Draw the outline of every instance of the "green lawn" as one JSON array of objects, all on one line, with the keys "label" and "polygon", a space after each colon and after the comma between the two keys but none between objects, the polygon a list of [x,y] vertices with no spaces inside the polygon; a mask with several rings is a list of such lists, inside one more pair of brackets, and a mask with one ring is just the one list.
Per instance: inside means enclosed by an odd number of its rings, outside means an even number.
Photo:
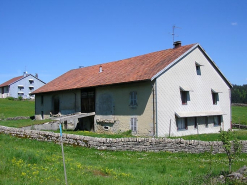
[{"label": "green lawn", "polygon": [[[217,176],[228,169],[226,154],[221,154],[211,155],[207,153],[201,154],[174,153],[162,152],[133,152],[103,151],[82,147],[64,146],[65,158],[68,182],[68,184],[79,185],[113,185],[118,184],[122,185],[140,184],[144,185],[155,184],[159,185],[168,184],[210,184],[209,172],[212,170],[212,176]],[[29,184],[51,184],[56,185],[64,184],[64,178],[63,165],[61,151],[61,146],[53,143],[39,141],[21,138],[13,137],[9,135],[0,134],[0,184],[10,185]],[[233,170],[236,170],[244,165],[247,165],[247,154],[241,154],[240,158],[233,164]]]},{"label": "green lawn", "polygon": [[[177,137],[170,137],[173,138],[182,138],[186,140],[193,140],[210,141],[219,141],[220,135],[219,133],[215,133],[213,134],[206,134],[192,135]],[[238,130],[234,131],[234,133],[237,138],[237,139],[242,140],[247,140],[247,130]]]},{"label": "green lawn", "polygon": [[247,125],[247,107],[233,106],[232,107],[232,123],[240,123],[246,125]]},{"label": "green lawn", "polygon": [[34,101],[26,100],[21,101],[15,100],[13,100],[3,99],[1,97],[0,102],[0,119],[3,118],[13,117],[20,116],[34,116],[35,112],[35,103]]},{"label": "green lawn", "polygon": [[52,120],[35,120],[27,119],[23,119],[21,120],[8,120],[0,121],[0,125],[10,127],[14,127],[18,128],[28,126],[39,124],[46,123]]}]

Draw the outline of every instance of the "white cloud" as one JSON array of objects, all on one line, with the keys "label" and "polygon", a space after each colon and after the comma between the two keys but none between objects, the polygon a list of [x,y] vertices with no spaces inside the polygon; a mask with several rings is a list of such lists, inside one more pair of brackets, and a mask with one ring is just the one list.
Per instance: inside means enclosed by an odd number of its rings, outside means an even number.
[{"label": "white cloud", "polygon": [[236,22],[232,22],[231,25],[234,26],[238,25],[238,23]]}]

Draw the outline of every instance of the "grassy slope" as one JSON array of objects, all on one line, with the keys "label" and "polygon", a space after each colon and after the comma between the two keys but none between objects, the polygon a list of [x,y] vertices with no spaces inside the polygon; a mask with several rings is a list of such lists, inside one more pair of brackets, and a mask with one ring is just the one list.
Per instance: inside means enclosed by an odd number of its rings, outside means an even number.
[{"label": "grassy slope", "polygon": [[[80,147],[64,146],[67,175],[68,179],[68,184],[88,184],[99,185],[124,184],[178,184],[204,184],[210,178],[203,178],[212,168],[214,176],[220,172],[228,169],[226,156],[223,154],[211,155],[211,161],[209,154],[203,154],[167,153],[161,152],[157,153],[149,152],[125,152],[101,151]],[[63,166],[61,154],[61,146],[51,143],[13,137],[8,135],[0,134],[0,184],[55,184],[64,184],[64,179]],[[233,165],[233,171],[247,163],[247,154],[242,154],[240,158]]]},{"label": "grassy slope", "polygon": [[247,125],[247,107],[233,106],[232,107],[232,123],[240,123],[246,125]]},{"label": "grassy slope", "polygon": [[33,101],[22,101],[14,100],[16,101],[5,99],[0,99],[0,111],[1,117],[3,116],[6,118],[10,117],[23,116],[32,116],[35,114],[34,110],[35,112],[34,106],[35,108],[35,102]]}]

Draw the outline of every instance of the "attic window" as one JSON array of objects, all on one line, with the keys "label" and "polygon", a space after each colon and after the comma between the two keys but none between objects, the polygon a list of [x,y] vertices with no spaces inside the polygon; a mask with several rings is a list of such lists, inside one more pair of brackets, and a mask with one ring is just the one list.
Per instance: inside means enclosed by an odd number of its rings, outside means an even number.
[{"label": "attic window", "polygon": [[195,61],[196,71],[197,75],[201,75],[201,66],[204,66],[200,64],[196,62]]}]

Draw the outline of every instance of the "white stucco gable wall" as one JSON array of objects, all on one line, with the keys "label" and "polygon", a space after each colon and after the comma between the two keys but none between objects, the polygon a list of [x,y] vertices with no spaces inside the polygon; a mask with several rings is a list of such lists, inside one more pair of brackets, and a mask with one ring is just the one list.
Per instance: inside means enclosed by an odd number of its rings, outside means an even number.
[{"label": "white stucco gable wall", "polygon": [[[220,74],[212,63],[197,46],[197,47],[186,56],[156,78],[157,96],[157,133],[159,137],[171,135],[172,136],[178,136],[201,133],[209,133],[218,132],[221,127],[225,130],[230,129],[231,117],[230,94],[230,85]],[[208,112],[223,112],[223,122],[221,126],[215,126],[209,123],[207,128],[203,125],[199,125],[197,130],[193,125],[188,125],[188,130],[177,130],[176,119],[175,113],[182,113]],[[187,105],[182,105],[180,90],[180,87],[189,88],[190,100],[187,101]],[[219,100],[216,105],[213,105],[212,94],[212,89],[220,91],[219,96]],[[197,75],[196,70],[196,62],[201,65],[200,67],[201,71],[201,75]]]}]

